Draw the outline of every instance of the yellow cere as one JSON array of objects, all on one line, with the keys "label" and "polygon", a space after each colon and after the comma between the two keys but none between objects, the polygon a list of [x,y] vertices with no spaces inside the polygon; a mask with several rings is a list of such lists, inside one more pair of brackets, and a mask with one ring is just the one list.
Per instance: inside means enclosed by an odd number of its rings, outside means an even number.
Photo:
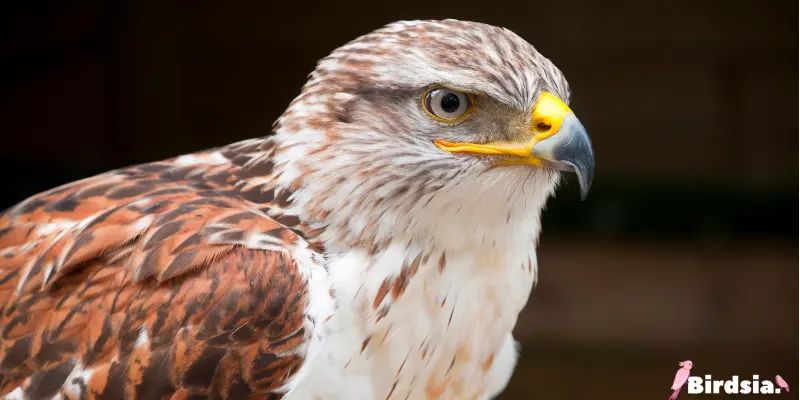
[{"label": "yellow cere", "polygon": [[[558,132],[564,119],[567,115],[572,113],[572,110],[562,101],[555,96],[549,93],[542,93],[533,110],[531,124],[534,135],[534,143],[547,138]],[[549,129],[542,131],[537,130],[539,124],[549,125]]]}]

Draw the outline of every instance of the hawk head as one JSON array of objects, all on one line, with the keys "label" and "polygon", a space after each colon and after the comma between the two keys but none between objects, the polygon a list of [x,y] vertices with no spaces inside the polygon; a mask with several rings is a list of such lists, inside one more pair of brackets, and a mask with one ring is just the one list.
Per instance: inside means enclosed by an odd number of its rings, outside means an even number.
[{"label": "hawk head", "polygon": [[[321,60],[301,93],[276,123],[276,168],[280,185],[291,189],[298,215],[309,215],[309,224],[325,228],[328,242],[366,241],[373,244],[400,236],[435,235],[439,237],[459,237],[466,231],[499,224],[538,235],[539,212],[559,182],[559,171],[576,172],[584,198],[593,178],[594,156],[587,132],[567,105],[571,93],[563,74],[527,42],[509,30],[473,22],[448,20],[397,22],[348,43]],[[477,237],[454,239],[453,246],[474,245]]]}]

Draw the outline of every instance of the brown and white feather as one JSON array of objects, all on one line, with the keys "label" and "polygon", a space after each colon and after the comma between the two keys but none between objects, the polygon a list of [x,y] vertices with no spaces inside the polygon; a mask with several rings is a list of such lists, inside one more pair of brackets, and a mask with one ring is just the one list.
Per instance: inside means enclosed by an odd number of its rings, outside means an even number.
[{"label": "brown and white feather", "polygon": [[[524,40],[508,30],[478,23],[449,20],[397,22],[356,39],[322,59],[301,92],[274,125],[272,135],[162,161],[116,170],[41,193],[0,214],[0,396],[3,400],[64,399],[315,399],[319,398],[434,399],[490,398],[506,385],[517,356],[511,330],[535,280],[539,213],[559,180],[559,172],[542,168],[495,169],[488,158],[458,157],[435,148],[433,140],[485,142],[519,139],[512,136],[530,121],[530,110],[542,90],[569,101],[569,87],[558,69]],[[446,125],[431,119],[420,109],[420,96],[437,84],[472,92],[481,111],[462,124]]]}]

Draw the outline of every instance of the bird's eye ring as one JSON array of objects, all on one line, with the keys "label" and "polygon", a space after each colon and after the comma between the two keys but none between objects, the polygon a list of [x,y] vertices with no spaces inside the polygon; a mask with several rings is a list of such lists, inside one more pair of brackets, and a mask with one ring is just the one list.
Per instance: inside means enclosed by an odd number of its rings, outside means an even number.
[{"label": "bird's eye ring", "polygon": [[426,92],[423,96],[422,101],[423,109],[433,118],[441,122],[454,123],[463,120],[473,108],[472,96],[470,94],[443,87],[436,87]]}]

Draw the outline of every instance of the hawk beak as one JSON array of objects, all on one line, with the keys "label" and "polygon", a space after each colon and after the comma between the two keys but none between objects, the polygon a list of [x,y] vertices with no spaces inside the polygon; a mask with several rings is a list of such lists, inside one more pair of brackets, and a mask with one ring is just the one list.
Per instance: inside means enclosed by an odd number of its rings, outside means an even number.
[{"label": "hawk beak", "polygon": [[464,143],[455,143],[439,140],[434,142],[437,147],[447,152],[513,156],[500,162],[501,165],[513,165],[526,164],[577,173],[582,199],[586,199],[594,176],[594,157],[591,141],[585,129],[569,107],[554,95],[543,92],[533,109],[530,127],[524,143],[488,143],[484,144]]},{"label": "hawk beak", "polygon": [[557,133],[536,142],[532,148],[531,155],[542,160],[545,166],[565,171],[576,173],[580,188],[582,201],[587,197],[594,176],[594,156],[590,139],[584,127],[574,114],[570,113],[564,116],[560,129]]}]

